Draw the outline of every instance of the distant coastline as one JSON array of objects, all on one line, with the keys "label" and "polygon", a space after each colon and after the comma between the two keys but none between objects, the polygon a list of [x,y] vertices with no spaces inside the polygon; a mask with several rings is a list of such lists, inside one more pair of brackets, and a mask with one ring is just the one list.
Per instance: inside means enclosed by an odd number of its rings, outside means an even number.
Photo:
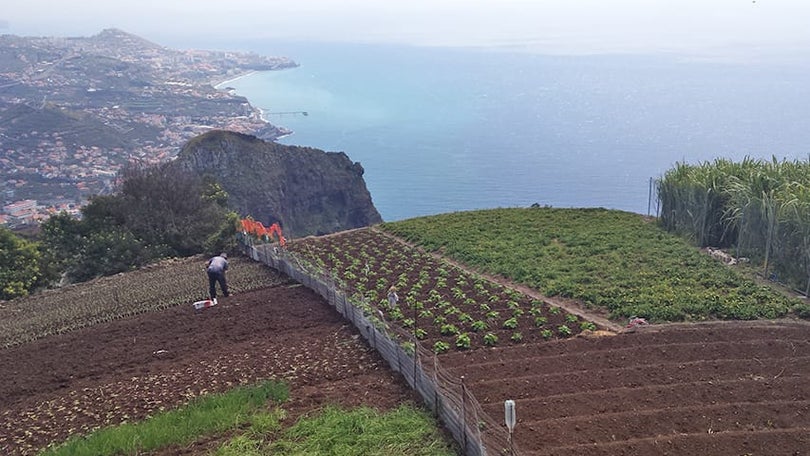
[{"label": "distant coastline", "polygon": [[[258,113],[259,119],[269,127],[280,133],[278,134],[273,134],[271,139],[267,137],[262,139],[269,139],[273,141],[277,141],[283,138],[290,136],[295,132],[282,126],[276,125],[268,120],[263,109],[252,104],[248,98],[248,102],[254,111]],[[225,90],[228,84],[254,74],[259,73],[259,70],[252,70],[250,71],[244,72],[221,82],[213,84],[213,87],[218,90]]]},{"label": "distant coastline", "polygon": [[281,139],[285,138],[294,134],[294,131],[282,126],[274,124],[268,120],[265,116],[265,111],[261,108],[253,106],[253,108],[257,110],[259,114],[259,118],[268,125],[273,127],[282,133],[278,135],[272,141],[277,141]]},{"label": "distant coastline", "polygon": [[219,82],[212,82],[213,87],[219,90],[223,90],[225,85],[233,82],[256,73],[259,72],[256,70],[249,70],[251,71],[244,72],[239,74],[234,77],[230,77],[229,79]]}]

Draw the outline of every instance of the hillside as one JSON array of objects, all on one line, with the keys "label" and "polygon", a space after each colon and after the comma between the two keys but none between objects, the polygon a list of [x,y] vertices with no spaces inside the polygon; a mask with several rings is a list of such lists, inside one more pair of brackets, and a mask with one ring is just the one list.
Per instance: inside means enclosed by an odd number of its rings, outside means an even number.
[{"label": "hillside", "polygon": [[[180,305],[37,340],[0,350],[0,362],[14,366],[0,383],[6,427],[0,427],[0,449],[11,454],[34,454],[33,449],[96,426],[140,418],[194,396],[265,378],[285,378],[302,397],[295,405],[299,411],[331,401],[351,405],[368,401],[388,407],[408,397],[403,380],[386,369],[388,365],[405,375],[433,367],[440,386],[428,394],[438,404],[459,404],[463,419],[492,451],[505,448],[504,399],[515,399],[518,422],[512,443],[517,455],[676,455],[805,454],[810,447],[806,377],[810,364],[804,355],[810,324],[795,321],[713,322],[646,325],[623,331],[597,331],[589,317],[610,302],[583,301],[583,311],[572,314],[538,292],[551,277],[594,299],[607,299],[618,289],[624,302],[644,301],[644,309],[683,312],[688,319],[779,317],[788,313],[793,302],[764,287],[749,288],[744,277],[635,214],[599,209],[580,210],[543,208],[486,210],[425,217],[327,236],[293,240],[279,260],[296,277],[302,277],[354,322],[361,313],[380,324],[361,326],[363,336],[373,327],[396,335],[393,343],[422,363],[422,370],[381,360],[340,315],[313,292],[261,267],[250,274],[260,283],[270,279],[269,288],[241,292],[200,313]],[[51,294],[53,301],[31,316],[50,315],[59,320],[63,311],[75,307],[103,308],[121,300],[113,294],[145,280],[154,285],[141,290],[157,301],[187,296],[177,282],[194,281],[193,259],[180,261],[191,268],[175,275],[158,266],[151,277],[122,274],[133,279],[107,288],[108,303],[92,296]],[[209,454],[222,440],[197,442],[181,452],[165,451],[159,455]],[[270,258],[273,245],[257,245],[250,250],[253,258]],[[402,298],[392,307],[385,294],[393,283]],[[711,296],[719,289],[739,299],[726,304]],[[537,290],[513,282],[519,277],[536,281]],[[746,290],[754,293],[755,302],[741,301]],[[407,232],[408,241],[389,234],[394,231]],[[239,261],[239,270],[252,269],[250,261]],[[610,283],[616,285],[603,296],[598,293]],[[372,346],[386,347],[378,334]],[[22,310],[15,305],[6,316]],[[355,308],[347,312],[347,298]]]},{"label": "hillside", "polygon": [[[216,83],[248,72],[278,69],[297,65],[289,59],[238,52],[170,49],[117,29],[108,29],[90,37],[36,37],[0,36],[0,151],[0,176],[5,183],[0,203],[36,198],[40,203],[82,202],[87,195],[109,192],[110,176],[129,160],[152,163],[168,160],[192,137],[215,128],[227,128],[272,139],[284,132],[265,122],[245,98],[213,87]],[[71,161],[78,154],[81,160]]]},{"label": "hillside", "polygon": [[[331,236],[294,240],[283,257],[274,259],[270,250],[257,247],[257,256],[296,270],[324,296],[347,295],[368,315],[378,317],[396,341],[425,365],[436,365],[448,396],[437,402],[457,404],[474,440],[478,430],[489,454],[509,445],[517,455],[564,455],[683,456],[701,454],[720,456],[806,454],[810,448],[806,381],[810,367],[805,352],[810,324],[788,318],[802,303],[758,284],[640,216],[619,211],[538,208],[484,210],[416,218]],[[514,434],[507,439],[503,423],[505,400],[514,400],[517,420]],[[623,324],[613,331],[592,331],[604,311]],[[624,327],[630,312],[658,323]],[[320,291],[322,277],[339,291]],[[671,324],[667,320],[715,320]],[[760,321],[716,321],[760,318]],[[392,284],[399,298],[390,296]],[[578,313],[567,313],[578,304]]]}]

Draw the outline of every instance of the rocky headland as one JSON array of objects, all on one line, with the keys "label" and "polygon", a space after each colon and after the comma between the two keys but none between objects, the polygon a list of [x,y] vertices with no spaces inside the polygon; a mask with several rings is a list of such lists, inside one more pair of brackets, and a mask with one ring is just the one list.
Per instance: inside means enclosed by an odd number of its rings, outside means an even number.
[{"label": "rocky headland", "polygon": [[343,152],[327,152],[307,147],[289,146],[262,140],[254,136],[225,131],[213,131],[194,138],[180,152],[174,163],[201,176],[209,175],[218,181],[229,195],[228,206],[243,215],[249,215],[266,225],[279,222],[286,235],[298,237],[315,234],[322,234],[380,223],[382,219],[374,206],[363,177],[364,170],[360,164],[352,161]]}]

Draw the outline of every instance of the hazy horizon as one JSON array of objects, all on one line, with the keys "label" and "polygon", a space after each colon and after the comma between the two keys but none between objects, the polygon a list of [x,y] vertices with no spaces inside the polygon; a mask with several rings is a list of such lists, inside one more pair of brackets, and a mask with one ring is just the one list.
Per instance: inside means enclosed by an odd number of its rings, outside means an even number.
[{"label": "hazy horizon", "polygon": [[169,47],[210,47],[217,42],[228,48],[231,43],[249,40],[269,40],[398,44],[425,46],[484,47],[555,54],[644,53],[677,53],[701,57],[782,56],[810,50],[810,3],[797,0],[690,0],[676,1],[654,0],[581,1],[549,0],[540,2],[529,0],[420,0],[390,2],[307,0],[293,2],[233,0],[229,2],[204,0],[154,1],[148,0],[111,2],[96,0],[72,1],[31,0],[5,5],[0,15],[0,33],[28,36],[90,36],[106,28],[118,28]]}]

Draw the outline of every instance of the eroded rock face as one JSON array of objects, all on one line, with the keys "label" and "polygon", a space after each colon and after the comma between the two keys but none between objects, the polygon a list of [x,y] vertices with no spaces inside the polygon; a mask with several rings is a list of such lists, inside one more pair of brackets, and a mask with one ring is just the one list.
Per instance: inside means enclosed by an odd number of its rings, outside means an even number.
[{"label": "eroded rock face", "polygon": [[228,205],[243,216],[248,215],[265,224],[280,223],[286,235],[298,237],[314,234],[324,234],[379,223],[383,220],[374,206],[363,177],[364,170],[360,164],[351,161],[344,152],[327,152],[307,147],[289,146],[263,141],[253,136],[223,131],[212,131],[190,140],[177,157],[176,164],[201,176],[212,175],[229,194]]}]

